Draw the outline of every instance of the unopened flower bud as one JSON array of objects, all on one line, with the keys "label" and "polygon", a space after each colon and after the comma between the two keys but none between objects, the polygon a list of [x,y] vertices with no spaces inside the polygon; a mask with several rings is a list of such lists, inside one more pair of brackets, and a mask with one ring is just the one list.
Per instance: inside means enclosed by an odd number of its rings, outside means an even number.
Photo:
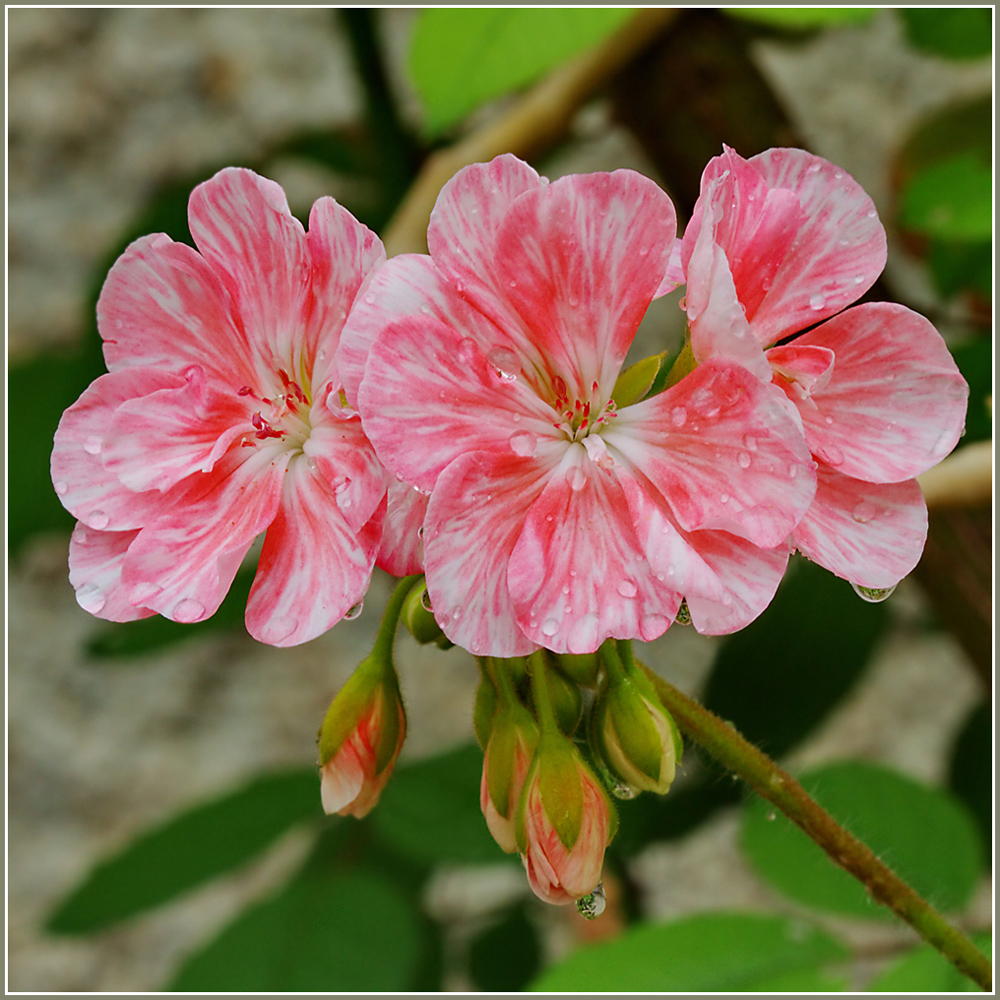
[{"label": "unopened flower bud", "polygon": [[393,665],[380,662],[373,655],[361,663],[328,708],[320,733],[321,798],[325,813],[364,817],[376,804],[401,750],[405,734],[406,720]]},{"label": "unopened flower bud", "polygon": [[579,685],[586,687],[593,687],[597,684],[599,661],[596,653],[578,654],[563,653],[558,655],[559,666],[563,673]]},{"label": "unopened flower bud", "polygon": [[601,880],[604,852],[618,825],[615,811],[599,780],[586,764],[571,741],[553,730],[543,732],[522,792],[516,819],[516,842],[532,889],[538,897],[549,903],[566,904],[594,893]]},{"label": "unopened flower bud", "polygon": [[673,719],[663,706],[652,688],[642,677],[629,674],[609,677],[595,704],[591,737],[594,748],[614,779],[630,789],[665,794],[671,785],[682,750],[682,740]]},{"label": "unopened flower bud", "polygon": [[421,582],[412,588],[407,595],[401,611],[401,620],[416,640],[422,644],[435,643],[443,649],[451,648],[453,644],[448,640],[434,617],[425,584]]},{"label": "unopened flower bud", "polygon": [[515,700],[503,703],[496,714],[485,752],[480,794],[481,808],[492,836],[506,853],[513,853],[516,849],[514,821],[521,792],[537,746],[539,737],[538,726],[531,714]]}]

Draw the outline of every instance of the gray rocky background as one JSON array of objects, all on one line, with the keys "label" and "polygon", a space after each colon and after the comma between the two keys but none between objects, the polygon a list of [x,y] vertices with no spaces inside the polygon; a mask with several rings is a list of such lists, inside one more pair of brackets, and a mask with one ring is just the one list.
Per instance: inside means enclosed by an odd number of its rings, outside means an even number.
[{"label": "gray rocky background", "polygon": [[[390,581],[376,576],[363,616],[302,647],[279,651],[230,634],[200,638],[133,661],[106,664],[86,659],[82,647],[101,625],[78,608],[66,577],[66,537],[39,537],[8,571],[8,988],[15,991],[141,991],[159,989],[182,957],[285,876],[301,858],[306,843],[291,834],[258,863],[117,929],[83,939],[49,937],[39,928],[46,915],[98,860],[147,827],[264,769],[312,761],[316,728],[327,703],[369,648]],[[91,274],[158,183],[179,174],[243,161],[304,127],[336,127],[360,118],[362,101],[347,52],[327,9],[24,9],[8,10],[8,212],[9,254],[8,349],[10,360],[32,357],[78,340]],[[768,42],[757,50],[758,63],[783,100],[797,128],[815,150],[850,170],[883,208],[888,197],[887,160],[918,115],[952,98],[990,90],[990,66],[948,64],[905,50],[891,10],[867,26],[828,32],[804,43]],[[894,625],[855,692],[787,764],[797,767],[849,756],[880,760],[923,780],[941,780],[948,741],[978,695],[975,676],[951,637],[922,630],[923,596],[916,586],[903,584],[892,599]],[[756,909],[782,905],[747,868],[736,845],[736,817],[725,812],[687,838],[648,849],[634,865],[655,916],[729,907]],[[476,667],[463,652],[432,653],[403,640],[398,658],[412,726],[404,754],[415,758],[469,738]],[[572,142],[544,167],[549,175],[624,166],[650,171],[628,133],[612,128],[600,102],[581,110]],[[502,870],[441,872],[427,900],[434,911],[460,925],[500,899],[527,890]],[[674,627],[643,656],[686,691],[697,693],[713,654],[713,640]],[[298,208],[346,181],[291,160],[272,170]],[[385,10],[396,85],[405,88],[400,68],[413,11]],[[889,272],[912,299],[930,295],[918,270],[896,251]],[[575,926],[565,913],[540,909],[554,953],[571,946]],[[677,314],[668,301],[647,324],[648,343],[677,334]],[[990,888],[984,886],[977,905],[979,921],[989,916]],[[907,933],[891,927],[877,931],[891,942]],[[404,109],[419,112],[412,94],[404,93]]]}]

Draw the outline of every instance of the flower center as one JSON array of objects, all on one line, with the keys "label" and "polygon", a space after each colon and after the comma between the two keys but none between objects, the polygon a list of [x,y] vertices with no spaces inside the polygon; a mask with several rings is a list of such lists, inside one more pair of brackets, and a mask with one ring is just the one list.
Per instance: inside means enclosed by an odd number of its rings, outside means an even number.
[{"label": "flower center", "polygon": [[251,423],[254,429],[253,437],[243,436],[242,447],[254,446],[256,442],[271,439],[281,439],[288,450],[299,450],[308,438],[311,430],[309,415],[311,401],[298,383],[292,379],[284,368],[277,371],[282,390],[270,397],[257,395],[253,388],[245,385],[238,390],[238,395],[251,397],[262,404],[261,408],[252,414]]},{"label": "flower center", "polygon": [[562,419],[554,423],[555,428],[564,433],[571,442],[581,441],[593,432],[598,432],[616,416],[616,405],[613,398],[602,404],[598,381],[593,381],[590,395],[585,398],[572,398],[563,377],[557,376],[551,381],[555,398],[553,406]]}]

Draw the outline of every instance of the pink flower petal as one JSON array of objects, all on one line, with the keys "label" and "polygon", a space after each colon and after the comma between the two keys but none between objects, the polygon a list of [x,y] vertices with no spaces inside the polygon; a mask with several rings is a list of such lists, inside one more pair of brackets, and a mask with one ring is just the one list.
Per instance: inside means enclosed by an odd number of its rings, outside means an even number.
[{"label": "pink flower petal", "polygon": [[289,210],[280,186],[244,168],[225,168],[193,191],[189,203],[189,227],[199,250],[215,270],[232,297],[241,318],[261,376],[271,378],[276,368],[274,358],[289,364],[295,373],[308,363],[304,333],[310,306],[311,260],[305,232]]},{"label": "pink flower petal", "polygon": [[524,527],[511,554],[507,578],[518,622],[527,637],[556,652],[591,653],[608,637],[652,639],[664,633],[680,602],[677,594],[661,587],[640,551],[625,495],[615,476],[592,463],[581,445],[573,445],[529,510]]},{"label": "pink flower petal", "polygon": [[511,453],[478,452],[458,458],[442,472],[428,506],[424,535],[426,582],[436,619],[450,640],[475,654],[506,657],[526,655],[538,647],[520,630],[507,583],[509,559],[530,506],[543,489],[548,470],[538,461]]},{"label": "pink flower petal", "polygon": [[239,465],[243,455],[231,452],[208,474],[199,474],[189,480],[185,497],[174,496],[173,508],[144,527],[129,549],[121,576],[130,603],[141,604],[171,619],[184,622],[199,621],[214,614],[228,590],[241,561],[255,538],[273,521],[282,497],[282,480],[291,455],[278,449],[257,449]]},{"label": "pink flower petal", "polygon": [[388,508],[385,520],[382,543],[377,560],[377,565],[386,572],[398,577],[424,572],[424,551],[422,530],[428,506],[429,497],[405,483],[395,481],[388,489]]},{"label": "pink flower petal", "polygon": [[166,371],[144,368],[121,370],[99,377],[63,415],[55,435],[51,464],[51,473],[56,492],[66,509],[82,522],[98,530],[122,531],[140,527],[164,508],[164,498],[158,493],[138,494],[124,486],[102,463],[102,452],[115,410],[128,400],[164,390],[175,390],[185,384],[182,376]]},{"label": "pink flower petal", "polygon": [[796,421],[787,414],[785,397],[772,386],[765,385],[740,367],[713,361],[706,363],[665,392],[620,411],[612,427],[603,434],[610,449],[616,449],[665,496],[680,527],[687,531],[708,528],[726,530],[768,549],[784,541],[811,503],[815,490],[814,466]]},{"label": "pink flower petal", "polygon": [[154,612],[144,607],[133,606],[126,598],[124,589],[121,585],[121,570],[126,553],[139,531],[110,532],[93,530],[78,522],[71,538],[69,552],[69,579],[75,590],[78,604],[87,612],[103,619],[115,622],[133,621],[151,616]]},{"label": "pink flower petal", "polygon": [[920,475],[951,452],[962,433],[969,389],[941,337],[927,319],[901,305],[871,302],[852,308],[794,341],[795,348],[815,345],[832,350],[836,358],[829,383],[810,397],[816,406],[799,406],[807,442],[814,453],[844,475],[873,482],[897,482]]},{"label": "pink flower petal", "polygon": [[675,237],[676,219],[671,200],[650,180],[631,170],[564,177],[545,188],[536,188],[518,197],[506,212],[496,240],[495,278],[528,333],[525,340],[541,353],[548,373],[565,379],[571,398],[589,399],[593,385],[612,386],[637,329],[665,273]]},{"label": "pink flower petal", "polygon": [[793,401],[798,403],[809,399],[814,392],[819,392],[828,384],[833,373],[835,357],[831,349],[814,345],[803,344],[796,340],[790,344],[770,349],[766,354],[767,360],[780,378],[776,380]]},{"label": "pink flower petal", "polygon": [[307,239],[312,265],[312,282],[302,351],[307,367],[313,367],[312,394],[318,397],[322,385],[332,377],[335,370],[334,362],[342,328],[355,297],[375,268],[385,262],[384,248],[376,235],[330,197],[323,197],[314,204],[310,214]]},{"label": "pink flower petal", "polygon": [[239,319],[217,273],[195,250],[160,233],[137,240],[128,247],[108,273],[97,306],[98,327],[104,342],[104,355],[110,372],[125,368],[150,367],[178,373],[191,364],[198,364],[235,388],[253,381],[254,360]]},{"label": "pink flower petal", "polygon": [[337,366],[348,402],[356,407],[358,389],[364,376],[369,351],[380,333],[397,319],[416,316],[435,318],[461,332],[464,337],[472,338],[485,353],[497,346],[509,346],[506,336],[495,325],[457,293],[429,256],[412,254],[394,257],[374,273],[370,283],[358,297],[343,329],[337,356]]},{"label": "pink flower petal", "polygon": [[887,484],[871,483],[849,478],[821,464],[815,501],[794,532],[794,543],[805,556],[839,576],[859,586],[878,589],[891,587],[913,570],[920,558],[927,534],[927,512],[920,489],[915,480]]},{"label": "pink flower petal", "polygon": [[496,365],[512,363],[493,354],[485,354],[474,340],[430,316],[403,318],[387,329],[372,346],[359,398],[365,430],[384,464],[406,481],[429,492],[443,469],[460,455],[475,451],[508,452],[517,446],[510,441],[515,434],[529,434],[537,442],[554,435],[552,424],[558,417],[520,379]]},{"label": "pink flower petal", "polygon": [[184,371],[184,385],[164,388],[124,402],[116,409],[105,434],[101,452],[104,468],[132,491],[167,490],[192,473],[207,472],[241,434],[252,438],[251,407],[233,391],[220,391],[217,384],[208,382],[203,369],[193,365]]},{"label": "pink flower petal", "polygon": [[669,293],[686,282],[685,270],[682,258],[682,248],[683,242],[680,237],[675,237],[671,250],[665,275],[657,289],[654,298],[659,298]]},{"label": "pink flower petal", "polygon": [[328,486],[301,457],[290,463],[285,479],[282,502],[266,534],[258,569],[247,604],[246,623],[251,636],[263,642],[282,647],[297,645],[321,635],[342,619],[348,610],[363,599],[369,583],[380,538],[384,507],[357,533],[339,512],[336,498]]},{"label": "pink flower petal", "polygon": [[771,149],[748,161],[770,188],[790,189],[798,198],[803,220],[797,232],[794,249],[788,252],[751,321],[759,343],[769,344],[827,318],[858,299],[873,284],[886,263],[886,237],[872,200],[847,173],[824,159],[797,149]]}]

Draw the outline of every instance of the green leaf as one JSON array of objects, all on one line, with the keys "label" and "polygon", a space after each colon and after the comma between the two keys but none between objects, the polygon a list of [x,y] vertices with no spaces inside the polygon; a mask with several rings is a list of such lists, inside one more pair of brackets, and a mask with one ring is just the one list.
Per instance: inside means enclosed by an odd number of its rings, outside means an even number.
[{"label": "green leaf", "polygon": [[416,24],[409,57],[409,73],[426,109],[426,127],[431,134],[439,134],[482,104],[534,81],[548,70],[601,41],[633,15],[633,8],[435,8],[422,11]]},{"label": "green leaf", "polygon": [[989,240],[992,235],[992,171],[975,153],[966,152],[918,171],[902,193],[899,218],[904,228],[943,240]]},{"label": "green leaf", "polygon": [[875,8],[857,8],[847,7],[831,8],[809,7],[771,7],[765,8],[743,7],[727,7],[722,9],[730,16],[779,28],[794,30],[833,27],[841,25],[866,23],[874,16]]},{"label": "green leaf", "polygon": [[718,654],[705,691],[704,704],[772,756],[782,756],[824,718],[853,685],[867,663],[887,619],[887,606],[863,602],[846,582],[805,560],[795,560],[770,607],[757,619],[724,643]]},{"label": "green leaf", "polygon": [[490,835],[479,807],[479,794],[483,759],[481,751],[473,745],[466,745],[440,755],[397,767],[371,817],[378,836],[405,856],[424,862],[486,863],[502,860],[505,856]]},{"label": "green leaf", "polygon": [[[972,820],[962,806],[946,792],[920,784],[900,774],[869,763],[849,762],[830,765],[803,775],[800,780],[805,790],[874,852],[888,866],[934,906],[946,912],[958,909],[967,903],[980,875],[980,853],[978,836]],[[770,804],[755,796],[745,806],[742,839],[743,850],[759,874],[787,897],[821,910],[870,918],[894,918],[891,910],[872,901],[862,884],[832,862],[823,850]]]},{"label": "green leaf", "polygon": [[949,298],[962,291],[976,292],[987,300],[991,299],[993,274],[992,255],[992,241],[986,241],[970,243],[932,240],[928,252],[928,262],[935,286],[942,297]]},{"label": "green leaf", "polygon": [[470,946],[469,961],[470,976],[479,991],[499,992],[522,991],[538,970],[542,960],[541,947],[536,930],[528,918],[525,904],[513,907],[498,923],[491,926],[474,938]]},{"label": "green leaf", "polygon": [[48,921],[48,930],[61,933],[89,933],[163,903],[208,880],[236,868],[250,860],[296,823],[320,819],[319,782],[314,768],[261,776],[234,792],[184,812],[136,838],[120,852],[98,865],[75,891],[64,900]]},{"label": "green leaf", "polygon": [[990,439],[992,435],[992,417],[988,399],[992,396],[994,344],[992,336],[983,336],[974,340],[952,347],[953,358],[970,387],[969,403],[966,419],[966,431],[961,443]]},{"label": "green leaf", "polygon": [[639,401],[645,397],[654,384],[661,369],[665,364],[667,355],[665,351],[660,353],[641,359],[620,373],[614,385],[611,395],[618,408],[623,408]]},{"label": "green leaf", "polygon": [[402,991],[408,988],[420,962],[420,921],[411,902],[387,881],[369,873],[334,874],[312,873],[295,881],[275,897],[244,912],[206,947],[188,959],[168,987],[170,991],[198,992],[303,992]]},{"label": "green leaf", "polygon": [[[924,944],[913,949],[883,972],[868,986],[868,992],[921,992],[942,993],[983,991],[978,985],[956,969],[954,965],[938,951],[929,945]],[[972,935],[973,943],[986,955],[991,957],[991,936],[985,933]]]},{"label": "green leaf", "polygon": [[542,992],[679,992],[770,991],[772,982],[801,973],[815,984],[821,966],[845,958],[845,949],[834,939],[808,924],[776,917],[731,913],[715,913],[686,918],[672,923],[638,925],[614,941],[577,950],[533,982],[529,989]]},{"label": "green leaf", "polygon": [[992,747],[992,718],[991,705],[984,700],[969,715],[955,743],[949,770],[949,786],[956,796],[964,802],[977,822],[982,839],[983,863],[988,866],[990,862],[990,851],[993,840],[993,809],[992,805],[994,785],[992,771],[993,756]]},{"label": "green leaf", "polygon": [[991,7],[979,7],[952,8],[932,7],[912,7],[898,9],[903,20],[908,40],[916,47],[937,55],[953,59],[972,59],[988,56],[992,50],[992,28]]}]

